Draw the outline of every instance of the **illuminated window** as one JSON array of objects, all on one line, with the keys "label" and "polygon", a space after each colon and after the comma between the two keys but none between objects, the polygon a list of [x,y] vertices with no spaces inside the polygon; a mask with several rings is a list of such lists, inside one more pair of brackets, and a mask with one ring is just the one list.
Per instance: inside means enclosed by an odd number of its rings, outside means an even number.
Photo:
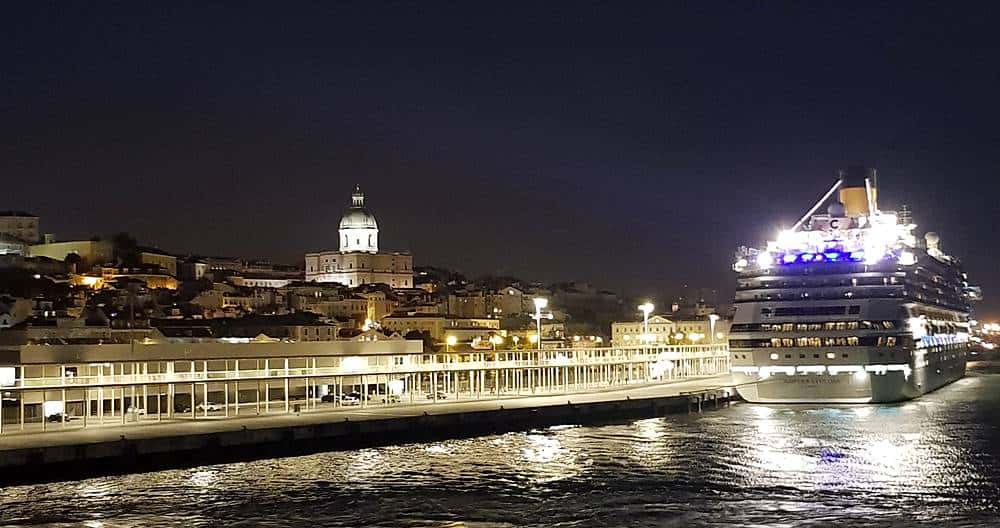
[{"label": "illuminated window", "polygon": [[769,357],[770,357],[771,360],[775,360],[779,359],[779,355],[776,353],[771,353]]},{"label": "illuminated window", "polygon": [[827,359],[833,359],[837,356],[833,353],[831,352],[827,352],[826,355]]}]

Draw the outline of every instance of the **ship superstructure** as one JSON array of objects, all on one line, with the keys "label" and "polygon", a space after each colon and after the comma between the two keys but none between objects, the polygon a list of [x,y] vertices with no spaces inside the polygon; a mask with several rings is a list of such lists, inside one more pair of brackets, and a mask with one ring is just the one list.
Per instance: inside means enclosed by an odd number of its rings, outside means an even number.
[{"label": "ship superstructure", "polygon": [[874,170],[854,168],[842,172],[836,183],[800,221],[760,248],[740,248],[733,268],[738,274],[734,321],[730,332],[732,370],[742,397],[750,402],[835,403],[889,402],[914,398],[964,376],[970,332],[970,302],[979,298],[978,288],[970,286],[958,260],[941,251],[939,237],[931,232],[918,239],[908,210],[885,211],[879,210]]}]

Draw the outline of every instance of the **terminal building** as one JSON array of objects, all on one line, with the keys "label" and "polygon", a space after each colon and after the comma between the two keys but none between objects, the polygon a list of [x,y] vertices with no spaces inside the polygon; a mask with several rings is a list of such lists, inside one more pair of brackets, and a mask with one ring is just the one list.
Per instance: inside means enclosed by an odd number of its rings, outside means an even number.
[{"label": "terminal building", "polygon": [[365,197],[358,186],[352,196],[352,205],[345,210],[339,225],[339,250],[330,250],[305,254],[305,281],[337,283],[352,287],[367,284],[379,283],[386,284],[394,288],[413,288],[412,255],[404,252],[380,252],[378,244],[379,228],[375,217],[365,206]]},{"label": "terminal building", "polygon": [[726,344],[643,347],[492,350],[425,349],[422,342],[370,331],[347,340],[311,341],[272,338],[263,334],[250,338],[167,337],[153,332],[141,337],[132,333],[74,338],[56,335],[26,339],[23,333],[6,330],[0,334],[0,393],[3,399],[0,435],[171,420],[209,420],[237,416],[332,410],[340,406],[400,405],[593,391],[614,386],[729,372],[729,352]]}]

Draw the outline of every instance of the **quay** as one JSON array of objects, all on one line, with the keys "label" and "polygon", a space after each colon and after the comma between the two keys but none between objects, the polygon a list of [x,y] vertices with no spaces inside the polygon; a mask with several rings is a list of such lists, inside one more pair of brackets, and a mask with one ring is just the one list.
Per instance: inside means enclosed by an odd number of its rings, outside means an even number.
[{"label": "quay", "polygon": [[717,396],[702,397],[694,407],[688,391],[712,391],[729,379],[729,356],[726,344],[496,350],[467,349],[426,352],[421,341],[394,339],[317,342],[297,342],[269,339],[169,339],[90,343],[61,341],[0,344],[0,388],[3,402],[0,429],[0,480],[64,478],[70,475],[139,471],[151,468],[352,447],[513,430],[541,425],[644,416],[701,406]]},{"label": "quay", "polygon": [[555,425],[610,422],[685,412],[699,412],[725,405],[737,397],[731,386],[732,378],[729,374],[642,385],[619,387],[599,391],[505,398],[372,407],[341,407],[300,413],[207,420],[150,421],[138,427],[118,425],[71,430],[55,434],[43,432],[12,434],[0,439],[0,485],[55,480],[303,454],[317,452],[502,433]]}]

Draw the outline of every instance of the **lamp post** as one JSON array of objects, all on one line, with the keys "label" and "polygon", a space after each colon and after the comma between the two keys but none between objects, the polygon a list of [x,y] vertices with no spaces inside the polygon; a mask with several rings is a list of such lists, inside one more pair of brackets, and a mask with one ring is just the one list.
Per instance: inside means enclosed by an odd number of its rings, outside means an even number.
[{"label": "lamp post", "polygon": [[451,351],[451,347],[455,346],[457,342],[457,338],[453,335],[448,335],[446,338],[446,352],[450,352]]},{"label": "lamp post", "polygon": [[547,307],[548,303],[548,298],[537,297],[532,299],[535,307],[535,316],[537,324],[538,345],[538,349],[541,350],[542,346],[541,329],[541,310]]},{"label": "lamp post", "polygon": [[643,340],[648,342],[649,338],[648,322],[649,314],[654,310],[654,306],[651,302],[646,302],[638,306],[637,309],[643,313]]},{"label": "lamp post", "polygon": [[708,315],[710,326],[710,342],[714,344],[716,340],[715,333],[715,327],[716,323],[720,317],[719,315],[713,313]]}]

